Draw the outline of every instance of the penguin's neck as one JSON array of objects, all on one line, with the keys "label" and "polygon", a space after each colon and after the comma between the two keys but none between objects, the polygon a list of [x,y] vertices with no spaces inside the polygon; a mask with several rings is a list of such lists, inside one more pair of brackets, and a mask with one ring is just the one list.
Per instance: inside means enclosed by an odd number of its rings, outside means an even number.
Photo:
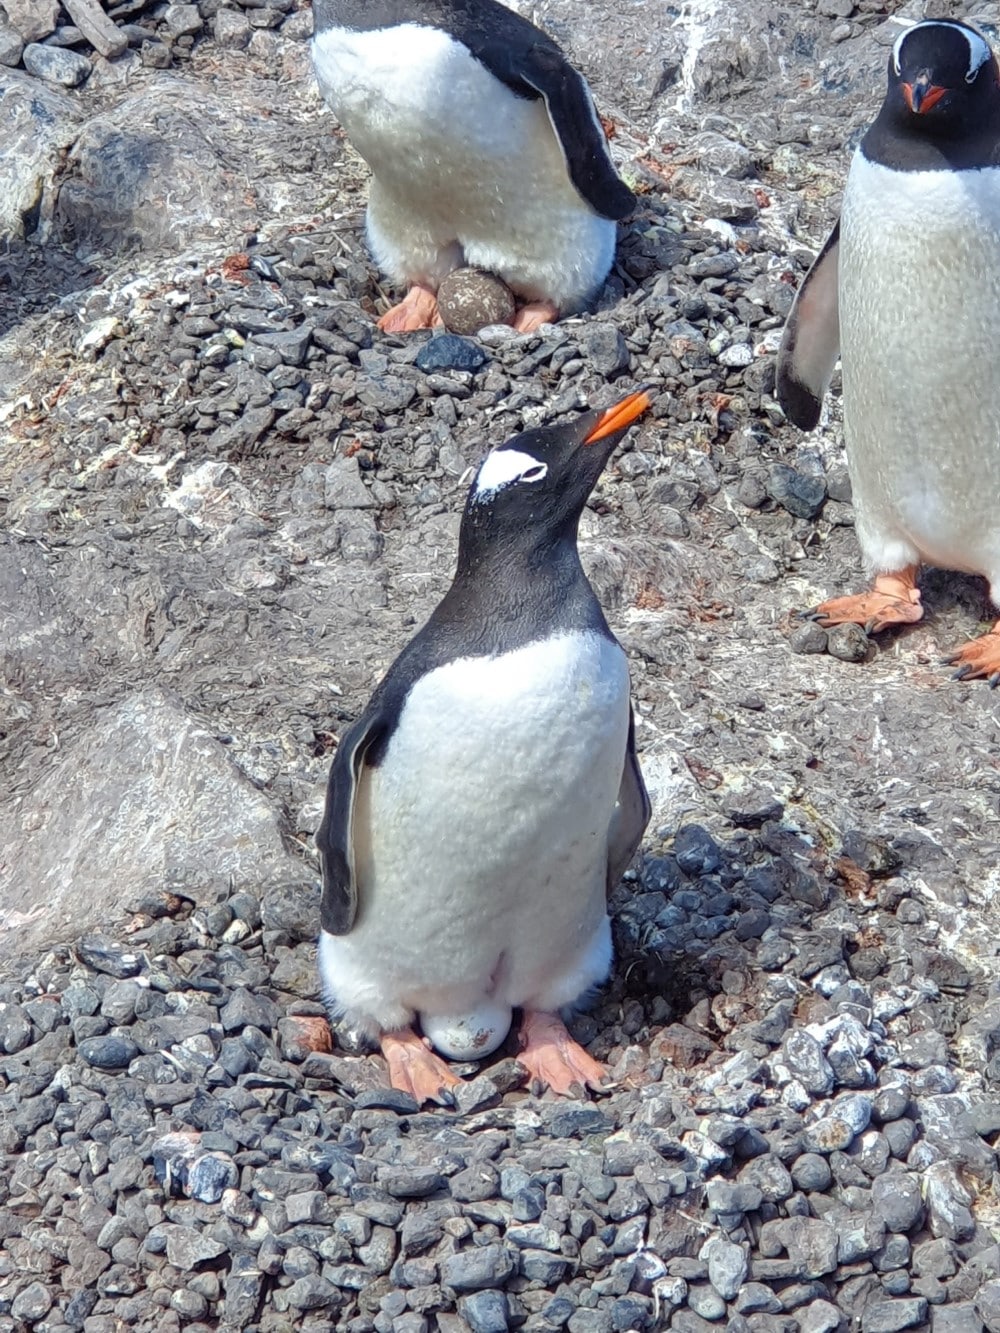
[{"label": "penguin's neck", "polygon": [[610,635],[603,613],[580,562],[574,533],[526,544],[523,533],[513,534],[508,542],[474,543],[460,550],[455,579],[440,608],[448,617],[475,628],[482,647],[493,653],[513,650],[527,642],[557,633],[590,630]]}]

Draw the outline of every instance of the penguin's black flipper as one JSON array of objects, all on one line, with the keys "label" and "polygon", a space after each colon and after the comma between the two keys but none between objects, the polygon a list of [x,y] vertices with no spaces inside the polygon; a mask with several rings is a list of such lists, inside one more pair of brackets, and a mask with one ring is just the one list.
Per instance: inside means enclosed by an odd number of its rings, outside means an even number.
[{"label": "penguin's black flipper", "polygon": [[635,753],[634,740],[634,716],[630,707],[628,741],[620,788],[609,833],[607,879],[607,891],[609,895],[618,884],[640,844],[651,814],[651,806]]},{"label": "penguin's black flipper", "polygon": [[778,354],[776,372],[776,396],[787,417],[803,430],[812,430],[818,422],[822,405],[840,350],[838,283],[839,251],[839,220],[802,283],[789,315]]},{"label": "penguin's black flipper", "polygon": [[570,177],[579,194],[601,215],[610,219],[624,218],[634,209],[636,201],[633,193],[617,174],[608,152],[606,139],[584,79],[569,63],[554,44],[505,44],[490,40],[487,49],[473,50],[496,75],[516,90],[519,85],[544,99],[553,129],[560,144]]},{"label": "penguin's black flipper", "polygon": [[330,772],[324,816],[315,838],[320,857],[323,882],[320,913],[322,931],[332,935],[349,934],[357,915],[358,899],[354,849],[354,813],[358,789],[362,782],[368,753],[384,737],[385,720],[380,711],[364,716],[348,731],[339,744]]}]

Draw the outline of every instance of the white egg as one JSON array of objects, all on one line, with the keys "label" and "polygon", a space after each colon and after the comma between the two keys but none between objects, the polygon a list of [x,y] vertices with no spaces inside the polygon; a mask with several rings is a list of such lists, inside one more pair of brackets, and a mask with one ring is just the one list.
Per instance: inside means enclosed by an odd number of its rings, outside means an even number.
[{"label": "white egg", "polygon": [[471,1060],[484,1058],[492,1053],[502,1044],[510,1028],[512,1012],[509,1006],[484,1001],[474,1010],[463,1016],[421,1015],[421,1026],[424,1034],[441,1054],[453,1060]]}]

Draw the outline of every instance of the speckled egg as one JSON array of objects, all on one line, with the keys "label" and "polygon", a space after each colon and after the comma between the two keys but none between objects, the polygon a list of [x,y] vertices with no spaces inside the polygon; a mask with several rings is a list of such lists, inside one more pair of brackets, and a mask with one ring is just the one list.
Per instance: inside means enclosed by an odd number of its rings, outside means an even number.
[{"label": "speckled egg", "polygon": [[470,267],[453,270],[441,283],[437,293],[438,307],[447,329],[455,334],[470,335],[491,324],[508,324],[512,322],[516,309],[515,297],[505,283],[494,274]]},{"label": "speckled egg", "polygon": [[421,1025],[424,1034],[441,1054],[453,1060],[470,1060],[481,1059],[493,1053],[504,1041],[510,1029],[512,1014],[510,1007],[486,1001],[472,1011],[462,1016],[421,1015]]}]

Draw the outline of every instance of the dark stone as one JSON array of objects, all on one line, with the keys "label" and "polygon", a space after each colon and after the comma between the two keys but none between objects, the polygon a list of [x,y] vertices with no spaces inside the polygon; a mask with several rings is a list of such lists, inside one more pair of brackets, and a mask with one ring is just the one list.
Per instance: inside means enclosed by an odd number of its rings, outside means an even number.
[{"label": "dark stone", "polygon": [[485,364],[487,357],[482,347],[470,339],[450,333],[439,333],[430,338],[421,348],[414,361],[415,366],[426,373],[454,370],[475,372]]},{"label": "dark stone", "polygon": [[784,464],[772,464],[767,473],[766,488],[771,498],[794,516],[803,519],[813,519],[822,509],[827,494],[825,481],[822,477],[806,474]]}]

